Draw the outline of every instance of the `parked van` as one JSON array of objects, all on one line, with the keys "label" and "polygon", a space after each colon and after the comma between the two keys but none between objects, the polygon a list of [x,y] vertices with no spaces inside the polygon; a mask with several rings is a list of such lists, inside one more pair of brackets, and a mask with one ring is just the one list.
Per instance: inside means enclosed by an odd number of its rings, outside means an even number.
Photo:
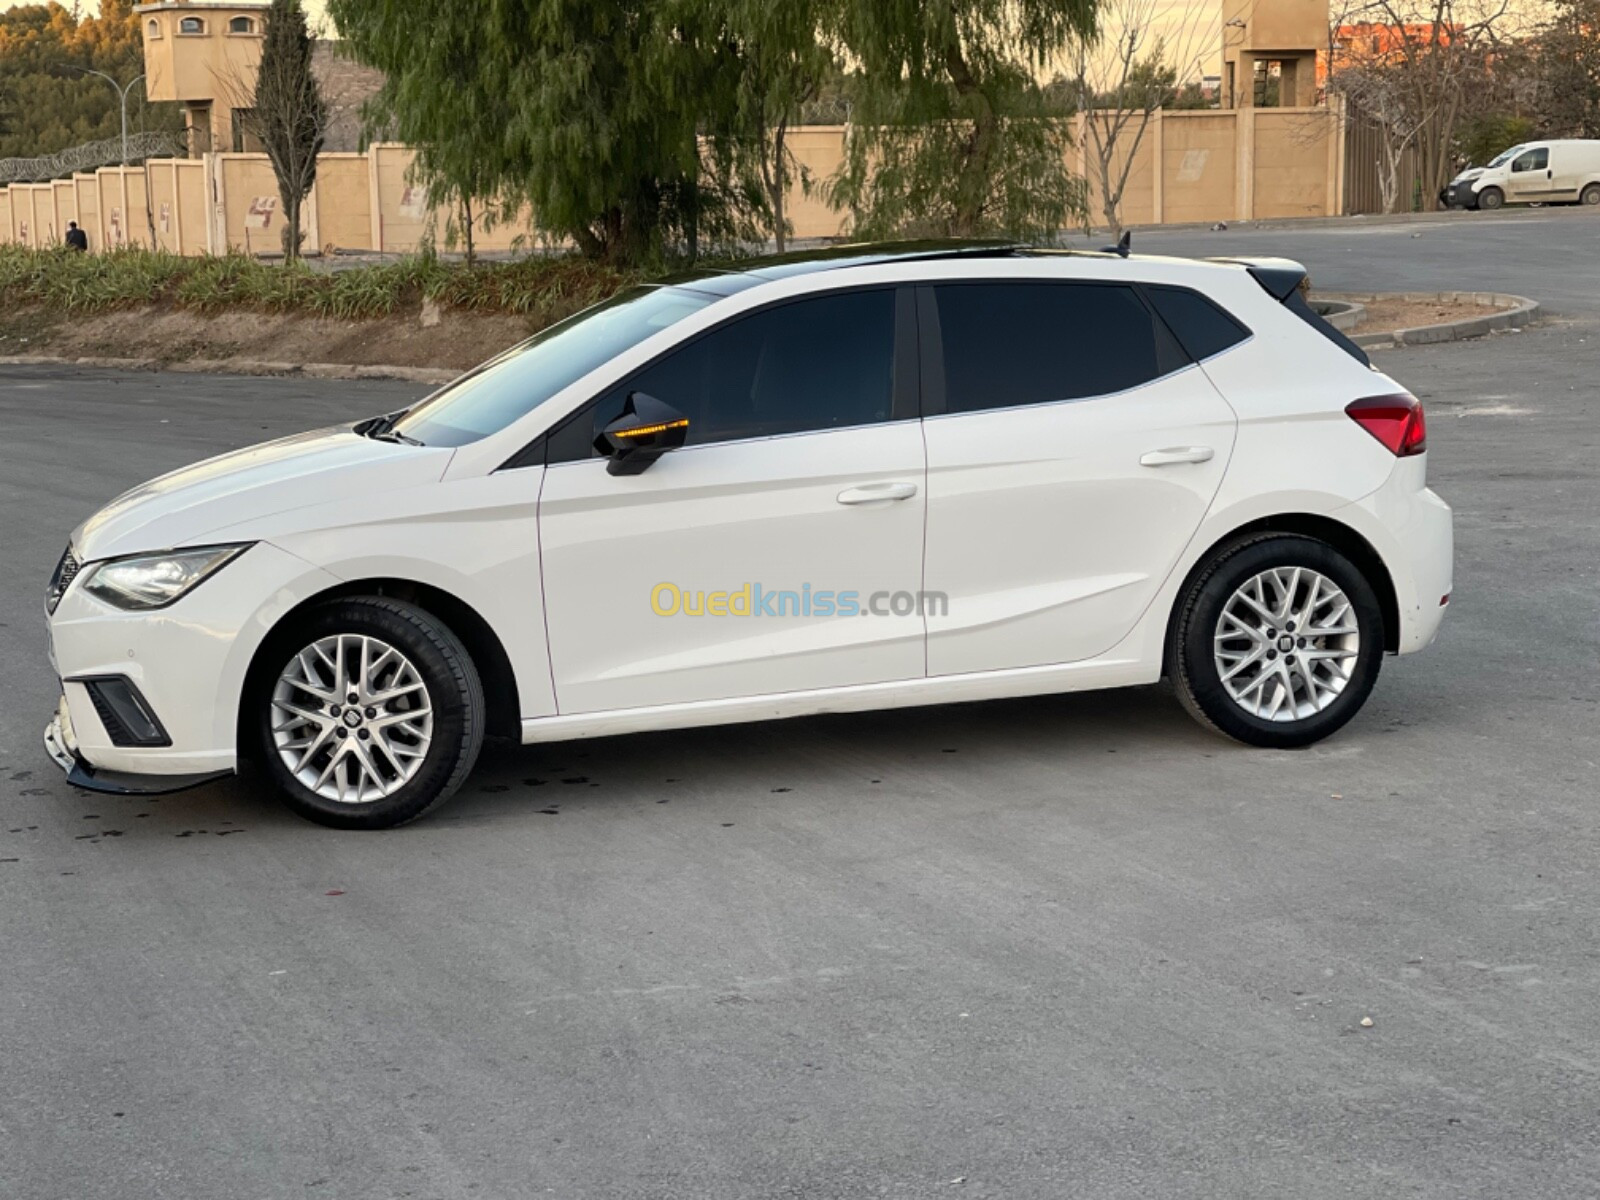
[{"label": "parked van", "polygon": [[1505,150],[1485,167],[1469,167],[1447,185],[1440,198],[1448,207],[1495,210],[1509,203],[1579,203],[1600,207],[1600,140],[1563,139],[1523,143]]}]

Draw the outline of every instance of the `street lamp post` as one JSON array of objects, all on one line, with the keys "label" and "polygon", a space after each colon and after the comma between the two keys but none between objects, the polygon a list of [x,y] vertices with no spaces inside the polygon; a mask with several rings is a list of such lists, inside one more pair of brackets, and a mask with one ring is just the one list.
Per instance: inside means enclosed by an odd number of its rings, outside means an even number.
[{"label": "street lamp post", "polygon": [[128,163],[128,118],[127,101],[133,87],[146,77],[142,72],[125,86],[118,83],[116,79],[107,73],[84,67],[76,67],[75,69],[104,79],[112,85],[118,92],[121,105],[121,140],[122,146],[121,165],[125,167]]}]

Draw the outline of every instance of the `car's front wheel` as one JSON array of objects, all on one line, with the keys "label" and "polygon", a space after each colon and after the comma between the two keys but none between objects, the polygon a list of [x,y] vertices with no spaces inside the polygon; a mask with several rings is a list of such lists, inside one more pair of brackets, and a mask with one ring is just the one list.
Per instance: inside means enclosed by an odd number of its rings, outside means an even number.
[{"label": "car's front wheel", "polygon": [[385,829],[416,819],[455,792],[470,771],[481,748],[485,726],[485,703],[481,682],[468,653],[452,632],[432,615],[412,605],[383,597],[354,597],[319,606],[273,641],[269,671],[255,697],[262,757],[291,809],[320,824],[347,829]]},{"label": "car's front wheel", "polygon": [[1476,205],[1479,209],[1491,211],[1498,210],[1503,206],[1505,199],[1503,191],[1496,187],[1484,187],[1478,192]]},{"label": "car's front wheel", "polygon": [[1266,534],[1221,548],[1194,576],[1180,601],[1168,651],[1172,676],[1182,703],[1202,724],[1250,745],[1285,748],[1307,745],[1334,733],[1360,709],[1376,680],[1385,644],[1383,615],[1372,586],[1357,567],[1330,545],[1308,537]]}]

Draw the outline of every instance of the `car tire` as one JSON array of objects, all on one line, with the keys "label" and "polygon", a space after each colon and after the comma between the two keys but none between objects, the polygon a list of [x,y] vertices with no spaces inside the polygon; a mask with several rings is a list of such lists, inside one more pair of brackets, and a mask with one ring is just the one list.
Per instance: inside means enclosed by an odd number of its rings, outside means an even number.
[{"label": "car tire", "polygon": [[1494,211],[1502,208],[1505,200],[1503,190],[1493,186],[1481,189],[1477,194],[1477,202],[1476,207],[1481,210]]},{"label": "car tire", "polygon": [[1580,195],[1580,203],[1586,206],[1600,206],[1600,182],[1585,187]]},{"label": "car tire", "polygon": [[451,796],[464,782],[479,755],[486,728],[486,704],[479,675],[463,644],[443,623],[420,607],[384,597],[353,597],[321,605],[274,637],[264,652],[265,668],[253,698],[261,759],[290,809],[310,820],[336,829],[389,829],[416,820]]},{"label": "car tire", "polygon": [[1219,549],[1194,573],[1179,601],[1167,651],[1171,673],[1180,701],[1199,722],[1214,731],[1250,745],[1277,748],[1301,747],[1328,737],[1356,715],[1377,680],[1385,644],[1384,616],[1371,583],[1350,560],[1326,543],[1309,537],[1268,533],[1242,539]]}]

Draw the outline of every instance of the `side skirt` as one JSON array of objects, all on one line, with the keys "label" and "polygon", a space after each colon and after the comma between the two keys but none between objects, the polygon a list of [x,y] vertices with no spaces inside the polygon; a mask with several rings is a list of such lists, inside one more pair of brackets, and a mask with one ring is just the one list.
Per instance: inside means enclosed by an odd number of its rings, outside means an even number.
[{"label": "side skirt", "polygon": [[854,686],[526,719],[522,723],[522,741],[527,744],[701,726],[761,721],[810,715],[944,704],[1149,684],[1160,679],[1160,663],[1131,658],[1100,658],[1079,663],[1031,667]]}]

